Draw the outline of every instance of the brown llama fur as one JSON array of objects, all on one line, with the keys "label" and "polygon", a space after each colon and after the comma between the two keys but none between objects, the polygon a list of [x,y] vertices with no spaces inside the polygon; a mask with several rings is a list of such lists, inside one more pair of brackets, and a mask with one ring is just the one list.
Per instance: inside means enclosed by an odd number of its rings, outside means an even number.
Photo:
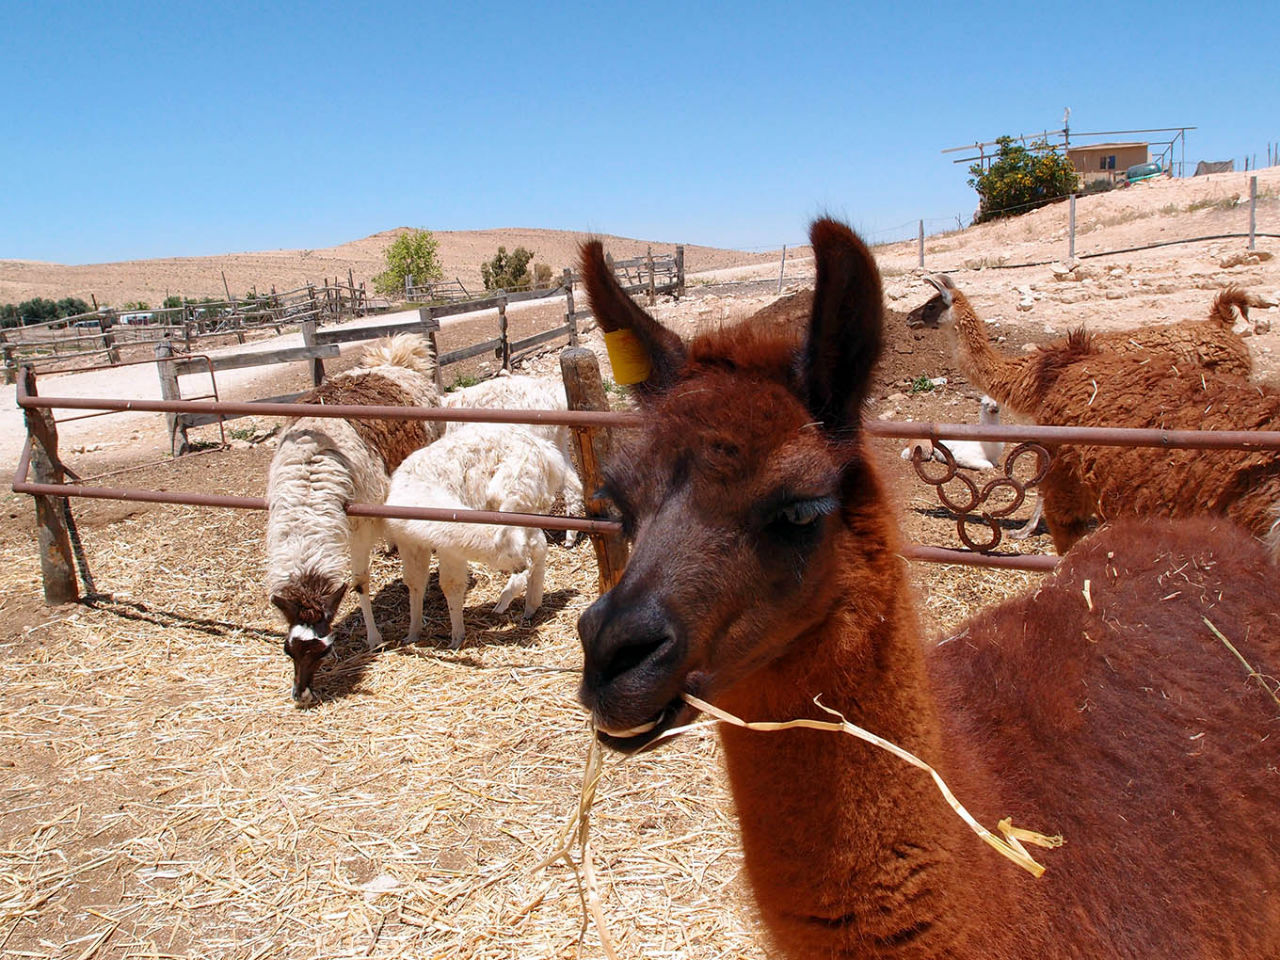
[{"label": "brown llama fur", "polygon": [[[1207,319],[1144,327],[1136,330],[1090,333],[1095,350],[1118,354],[1162,354],[1177,364],[1246,377],[1252,373],[1252,360],[1248,344],[1234,330],[1238,314],[1248,321],[1248,307],[1262,302],[1238,287],[1228,287],[1216,296]],[[986,392],[1017,409],[1036,401],[1025,392],[1031,384],[1043,385],[1042,353],[1059,353],[1067,344],[1065,340],[1054,341],[1023,357],[1010,357],[998,353],[989,344],[986,326],[967,298],[945,274],[927,278],[938,290],[942,301],[950,306],[956,358],[966,375]],[[1001,392],[1011,398],[1003,401]]]},{"label": "brown llama fur", "polygon": [[1280,782],[1275,741],[1280,706],[1204,625],[1208,617],[1262,676],[1280,673],[1280,589],[1258,546],[1224,520],[1116,524],[1080,545],[1036,592],[978,617],[942,643],[922,643],[893,516],[862,436],[860,410],[881,345],[883,309],[878,271],[866,247],[846,226],[824,219],[811,229],[819,277],[807,337],[747,323],[680,343],[622,293],[596,242],[584,247],[581,267],[594,309],[606,329],[630,328],[656,361],[639,398],[646,422],[619,449],[605,480],[634,548],[623,576],[578,622],[585,655],[581,695],[606,745],[633,753],[694,714],[682,695],[699,696],[747,720],[825,719],[813,697],[935,765],[964,803],[989,825],[1005,815],[1027,828],[1065,834],[1066,847],[1042,854],[1049,872],[1035,880],[982,844],[941,800],[928,776],[853,738],[808,730],[766,733],[724,727],[720,734],[744,846],[746,875],[772,944],[790,960],[879,957],[968,960],[1171,957],[1222,960],[1280,956]]},{"label": "brown llama fur", "polygon": [[[1280,560],[1280,536],[1275,528],[1280,517],[1280,452],[1272,450],[1193,450],[1061,445],[1040,488],[1044,504],[1044,518],[1060,554],[1086,533],[1092,516],[1104,520],[1127,516],[1180,517],[1205,514],[1227,516],[1266,542],[1273,560]],[[1235,377],[1182,368],[1165,357],[1098,353],[1074,358],[1057,371],[1036,408],[1023,411],[1044,425],[1148,427],[1163,429],[1280,430],[1280,396]]]},{"label": "brown llama fur", "polygon": [[[367,371],[354,371],[347,375],[327,380],[298,399],[299,403],[339,405],[414,406],[419,399],[389,377]],[[368,449],[376,453],[389,476],[409,454],[431,442],[440,431],[437,424],[418,420],[373,420],[356,418],[348,421]]]},{"label": "brown llama fur", "polygon": [[[1165,350],[1140,351],[1098,347],[1103,338],[1079,330],[1020,359],[1001,356],[986,342],[984,329],[964,294],[952,288],[957,338],[967,346],[959,351],[978,382],[1001,403],[1042,425],[1239,430],[1280,429],[1280,397],[1236,376],[1199,368]],[[1266,541],[1274,559],[1280,559],[1280,455],[1273,451],[1203,451],[1070,445],[1055,446],[1053,467],[1040,485],[1045,521],[1060,554],[1087,532],[1094,517],[1104,520],[1125,516],[1181,517],[1202,514],[1226,515]],[[1233,308],[1253,300],[1237,288],[1230,288],[1215,299],[1215,315],[1229,317]]]}]

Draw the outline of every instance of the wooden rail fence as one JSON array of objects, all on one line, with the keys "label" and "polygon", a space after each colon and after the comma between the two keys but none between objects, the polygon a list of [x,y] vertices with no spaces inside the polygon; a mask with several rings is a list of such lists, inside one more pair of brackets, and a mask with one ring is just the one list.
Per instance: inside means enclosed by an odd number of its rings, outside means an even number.
[{"label": "wooden rail fence", "polygon": [[[220,371],[303,360],[309,361],[312,384],[319,385],[325,375],[324,361],[337,358],[340,344],[373,340],[405,332],[422,333],[428,340],[434,360],[437,388],[443,391],[443,368],[490,352],[506,371],[522,354],[564,337],[571,347],[578,347],[580,324],[591,317],[591,312],[577,307],[574,288],[579,278],[566,268],[557,287],[493,294],[482,298],[431,305],[384,315],[379,325],[322,329],[319,316],[305,316],[300,323],[304,347],[243,353],[217,357],[174,353],[172,341],[156,343],[156,362],[164,400],[197,399],[182,395],[179,378],[187,375],[208,373],[212,382],[211,393],[200,395],[199,399],[217,398],[216,373]],[[616,262],[613,266],[630,292],[680,294],[684,289],[683,247],[677,247],[675,254]],[[565,306],[563,323],[517,340],[510,339],[507,312],[510,304],[563,297]],[[437,343],[441,319],[479,313],[496,310],[497,336],[441,354]],[[191,428],[251,414],[170,413],[166,414],[172,453],[177,457],[191,448],[187,430]],[[286,402],[302,395],[294,394],[262,398],[261,403]]]}]

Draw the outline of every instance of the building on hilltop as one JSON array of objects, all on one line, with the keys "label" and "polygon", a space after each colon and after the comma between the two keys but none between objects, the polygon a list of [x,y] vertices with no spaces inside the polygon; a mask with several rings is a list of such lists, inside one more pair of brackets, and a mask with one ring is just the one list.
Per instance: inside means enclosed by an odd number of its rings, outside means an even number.
[{"label": "building on hilltop", "polygon": [[1084,183],[1104,179],[1113,181],[1124,177],[1127,168],[1149,162],[1149,143],[1145,141],[1108,142],[1069,147],[1066,153]]}]

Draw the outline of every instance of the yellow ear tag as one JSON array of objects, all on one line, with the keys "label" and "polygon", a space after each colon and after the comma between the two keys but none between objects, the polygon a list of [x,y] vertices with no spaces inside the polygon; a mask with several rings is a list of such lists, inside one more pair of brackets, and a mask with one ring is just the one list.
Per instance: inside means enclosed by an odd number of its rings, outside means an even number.
[{"label": "yellow ear tag", "polygon": [[613,371],[615,382],[621,385],[631,385],[644,382],[649,378],[652,368],[651,359],[645,347],[630,329],[621,329],[604,333],[605,344]]}]

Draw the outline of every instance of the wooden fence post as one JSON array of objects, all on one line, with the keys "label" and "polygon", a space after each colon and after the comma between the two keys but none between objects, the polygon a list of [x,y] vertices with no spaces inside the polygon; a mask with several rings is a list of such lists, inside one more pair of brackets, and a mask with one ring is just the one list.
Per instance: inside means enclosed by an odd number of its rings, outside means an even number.
[{"label": "wooden fence post", "polygon": [[677,244],[675,254],[675,263],[677,275],[677,285],[675,295],[677,298],[684,295],[685,291],[685,279],[684,246]]},{"label": "wooden fence post", "polygon": [[442,369],[439,361],[440,354],[437,335],[439,324],[434,318],[431,307],[426,306],[418,307],[419,319],[422,332],[427,340],[429,353],[432,361],[433,378],[438,396],[443,396],[444,390]]},{"label": "wooden fence post", "polygon": [[1068,228],[1069,236],[1069,242],[1068,261],[1075,259],[1076,207],[1076,196],[1074,193],[1069,196],[1069,224]]},{"label": "wooden fence post", "polygon": [[925,241],[923,219],[918,220],[918,267],[923,269],[925,264]]},{"label": "wooden fence post", "polygon": [[579,337],[575,310],[573,286],[574,279],[572,271],[566,267],[563,272],[563,286],[566,298],[566,323],[569,328],[569,347],[579,347]]},{"label": "wooden fence post", "polygon": [[[316,346],[316,336],[317,322],[316,317],[312,316],[303,320],[301,326],[304,345],[309,348]],[[311,361],[311,373],[314,386],[319,386],[323,380],[325,373],[323,360],[315,356]]]},{"label": "wooden fence post", "polygon": [[1251,251],[1256,249],[1256,212],[1257,190],[1257,175],[1250,177],[1250,203],[1249,226],[1249,234],[1248,249]]},{"label": "wooden fence post", "polygon": [[508,334],[508,321],[506,313],[507,303],[506,297],[501,297],[498,302],[499,332],[500,345],[499,350],[503,370],[510,371],[511,367],[511,357],[510,342]]},{"label": "wooden fence post", "polygon": [[109,332],[102,333],[102,342],[107,355],[108,363],[114,365],[120,363],[120,356],[119,349],[116,344],[115,335]]},{"label": "wooden fence post", "polygon": [[783,244],[780,262],[780,268],[777,289],[777,293],[780,295],[782,291],[785,273],[785,268],[787,245]]},{"label": "wooden fence post", "polygon": [[655,268],[651,245],[646,252],[646,262],[648,279],[647,282],[647,304],[652,307],[656,301]]},{"label": "wooden fence post", "polygon": [[[608,500],[595,497],[602,484],[602,467],[611,452],[611,436],[607,429],[595,427],[573,427],[572,432],[574,450],[580,469],[588,516],[608,520]],[[564,350],[561,355],[562,373],[570,410],[609,410],[596,355],[589,349],[579,347]],[[620,534],[590,534],[598,563],[600,594],[605,593],[618,582],[626,565],[628,554],[627,544]]]},{"label": "wooden fence post", "polygon": [[[79,598],[71,542],[63,513],[65,498],[37,495],[35,501],[44,596],[48,605],[76,602]],[[32,408],[25,411],[26,425],[32,448],[32,469],[36,483],[59,484],[64,483],[64,473],[58,457],[56,424],[51,410]],[[20,374],[25,378],[28,395],[37,395],[34,368],[26,365]]]},{"label": "wooden fence post", "polygon": [[[173,352],[171,343],[166,339],[156,343],[155,352],[162,396],[163,400],[181,400],[180,387],[175,365],[172,360]],[[180,413],[166,412],[166,421],[171,444],[171,452],[173,456],[180,456],[186,452],[189,447],[186,424]]]},{"label": "wooden fence post", "polygon": [[18,372],[17,364],[15,354],[15,345],[7,342],[0,347],[3,357],[3,375],[5,384],[12,384],[16,383]]}]

